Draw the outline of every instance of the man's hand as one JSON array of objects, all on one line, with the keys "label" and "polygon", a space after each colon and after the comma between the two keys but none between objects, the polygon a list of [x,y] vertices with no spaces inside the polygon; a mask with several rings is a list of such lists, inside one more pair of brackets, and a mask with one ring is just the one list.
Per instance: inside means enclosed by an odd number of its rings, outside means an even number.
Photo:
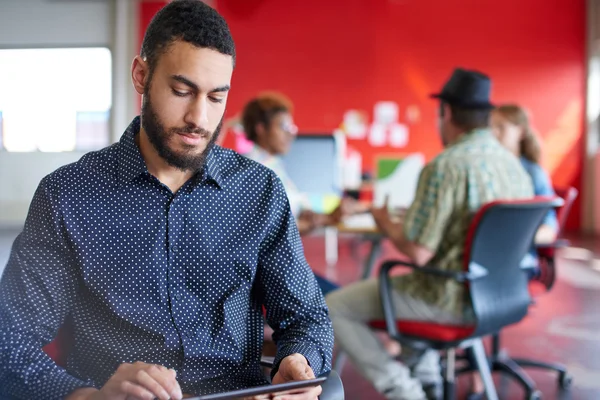
[{"label": "man's hand", "polygon": [[298,217],[297,221],[297,225],[300,235],[308,234],[312,231],[317,227],[318,219],[318,214],[312,211],[308,210],[303,210]]},{"label": "man's hand", "polygon": [[121,364],[113,375],[100,390],[95,390],[87,388],[77,390],[65,399],[70,400],[151,400],[155,399],[166,400],[172,399],[177,400],[182,399],[182,394],[181,389],[176,379],[176,372],[167,368],[162,366],[137,362],[133,364]]},{"label": "man's hand", "polygon": [[[297,353],[286,357],[280,363],[278,371],[272,381],[273,384],[277,384],[295,381],[307,380],[315,378],[314,372],[308,363],[305,357]],[[313,388],[309,388],[300,393],[295,393],[277,394],[274,398],[278,400],[317,400],[322,391],[321,386],[318,386]]]},{"label": "man's hand", "polygon": [[364,207],[360,203],[353,199],[345,197],[341,199],[340,203],[328,216],[327,225],[336,225],[340,223],[345,217],[364,211]]}]

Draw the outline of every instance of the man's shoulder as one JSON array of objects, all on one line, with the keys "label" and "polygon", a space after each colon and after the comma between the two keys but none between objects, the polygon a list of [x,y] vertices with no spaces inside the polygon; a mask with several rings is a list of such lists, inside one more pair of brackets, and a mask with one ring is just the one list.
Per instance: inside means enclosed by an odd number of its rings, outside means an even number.
[{"label": "man's shoulder", "polygon": [[222,173],[225,178],[234,179],[244,177],[251,177],[255,180],[264,181],[264,182],[271,181],[276,177],[275,173],[269,168],[256,161],[227,148],[215,146],[214,150],[219,159],[219,163]]},{"label": "man's shoulder", "polygon": [[433,172],[439,173],[450,172],[455,169],[461,166],[465,165],[464,153],[461,152],[461,150],[454,147],[450,147],[452,148],[445,149],[437,155],[426,164],[425,169],[432,173]]},{"label": "man's shoulder", "polygon": [[464,164],[468,159],[468,155],[472,147],[473,146],[467,143],[460,143],[446,148],[433,158],[430,162],[431,167],[436,167],[443,168],[448,167],[454,165]]},{"label": "man's shoulder", "polygon": [[116,152],[118,147],[118,142],[103,149],[86,153],[77,161],[64,165],[46,176],[42,181],[47,185],[57,186],[63,189],[68,187],[81,188],[88,184],[95,182],[98,178],[108,176],[114,176],[117,160]]}]

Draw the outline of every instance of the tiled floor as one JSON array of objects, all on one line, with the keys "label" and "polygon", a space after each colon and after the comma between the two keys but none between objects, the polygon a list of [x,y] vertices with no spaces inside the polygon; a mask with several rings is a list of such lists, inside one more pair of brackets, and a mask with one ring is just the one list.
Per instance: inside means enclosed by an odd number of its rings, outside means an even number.
[{"label": "tiled floor", "polygon": [[[545,399],[572,399],[593,400],[600,399],[600,306],[600,271],[593,270],[587,261],[561,259],[559,263],[559,280],[551,293],[539,299],[529,316],[522,322],[506,330],[502,335],[503,345],[510,354],[565,363],[574,377],[574,387],[567,393],[559,393],[554,374],[532,370],[530,375],[537,383]],[[324,243],[322,237],[311,237],[304,239],[307,258],[315,270],[341,284],[346,284],[355,280],[360,276],[362,262],[368,247],[349,238],[340,238],[339,262],[334,266],[327,267],[324,255]],[[368,382],[358,375],[349,362],[342,375],[347,399],[381,399]],[[6,263],[12,242],[18,232],[14,230],[0,230],[0,273]],[[501,399],[523,399],[523,393],[516,384],[496,377]],[[598,242],[590,238],[574,238],[574,245],[588,247],[593,253],[600,254]],[[383,258],[397,255],[388,245],[384,245]],[[459,383],[459,392],[464,396],[466,383],[463,378]]]}]

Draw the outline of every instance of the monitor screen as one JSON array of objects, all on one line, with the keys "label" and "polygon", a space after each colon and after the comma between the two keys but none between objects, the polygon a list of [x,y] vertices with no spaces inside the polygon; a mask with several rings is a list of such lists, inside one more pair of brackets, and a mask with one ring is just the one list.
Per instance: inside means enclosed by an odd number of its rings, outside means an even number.
[{"label": "monitor screen", "polygon": [[331,198],[339,197],[342,193],[341,166],[341,152],[339,140],[331,134],[299,134],[293,142],[289,152],[282,157],[287,173],[300,191],[306,193],[310,198],[314,211],[324,212]]}]

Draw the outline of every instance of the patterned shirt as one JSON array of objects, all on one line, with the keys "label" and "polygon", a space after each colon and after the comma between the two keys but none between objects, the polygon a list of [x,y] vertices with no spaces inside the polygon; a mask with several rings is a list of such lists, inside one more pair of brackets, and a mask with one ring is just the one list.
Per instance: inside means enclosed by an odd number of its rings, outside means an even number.
[{"label": "patterned shirt", "polygon": [[288,175],[283,161],[280,157],[270,154],[255,143],[249,151],[243,155],[269,168],[277,175],[282,182],[289,200],[291,209],[294,216],[298,217],[298,216],[302,210],[310,209],[310,204],[308,199],[304,193],[300,192],[295,184]]},{"label": "patterned shirt", "polygon": [[[465,240],[472,217],[484,204],[494,200],[528,198],[533,196],[533,190],[530,178],[518,159],[500,144],[487,129],[473,131],[463,135],[433,160],[425,166],[420,176],[414,201],[407,212],[404,223],[404,234],[407,239],[427,248],[435,253],[429,264],[441,269],[453,271],[463,271],[463,259]],[[398,290],[436,306],[455,315],[468,317],[470,313],[470,302],[466,301],[466,293],[462,284],[450,279],[443,279],[422,273],[414,272],[412,274],[396,278],[395,285]]]},{"label": "patterned shirt", "polygon": [[[274,328],[278,351],[275,363],[291,353],[303,353],[317,375],[330,370],[333,333],[324,299],[303,254],[300,238],[280,181],[271,170],[224,148],[214,147],[207,156],[206,166],[175,193],[149,173],[134,140],[141,127],[136,117],[119,142],[101,151],[86,154],[79,162],[63,167],[43,179],[35,194],[23,232],[17,237],[0,283],[0,398],[59,399],[81,386],[101,387],[122,363],[140,361],[174,368],[184,393],[205,394],[267,383],[259,365],[263,336],[263,305],[268,323]],[[73,330],[73,347],[69,350],[66,369],[59,368],[40,348],[52,340],[67,316]]]}]

